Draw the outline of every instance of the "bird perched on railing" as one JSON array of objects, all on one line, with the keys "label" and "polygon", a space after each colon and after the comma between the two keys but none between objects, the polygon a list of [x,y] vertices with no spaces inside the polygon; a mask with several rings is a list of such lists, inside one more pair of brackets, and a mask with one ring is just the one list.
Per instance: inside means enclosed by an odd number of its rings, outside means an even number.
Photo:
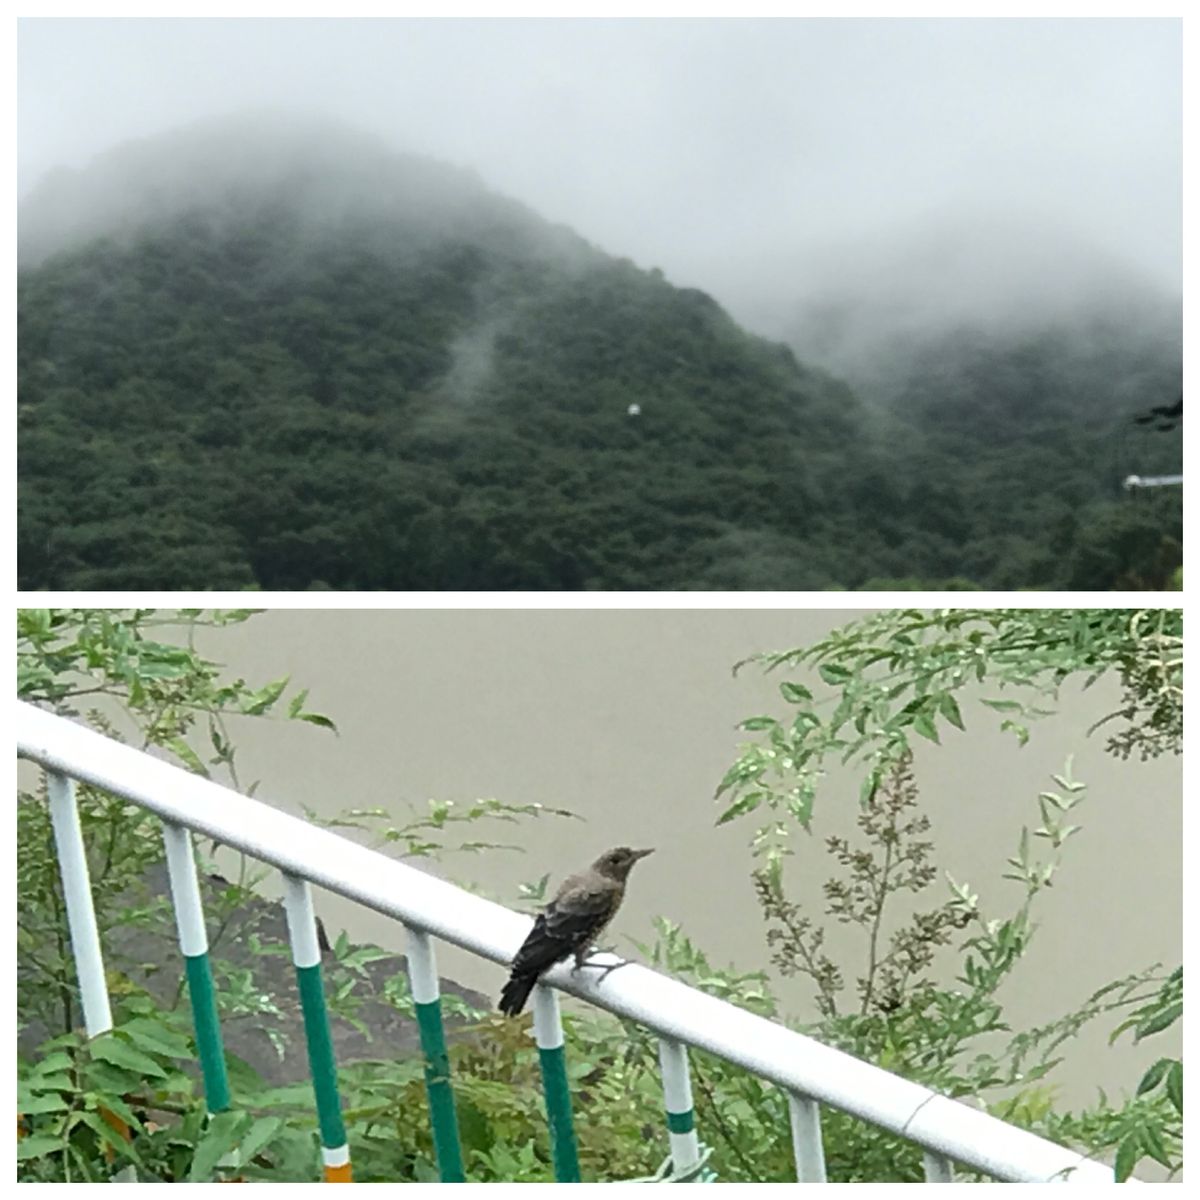
[{"label": "bird perched on railing", "polygon": [[615,915],[623,899],[628,876],[634,864],[653,851],[621,847],[606,851],[589,868],[565,879],[551,901],[537,917],[533,928],[513,960],[511,975],[500,996],[499,1009],[509,1017],[520,1012],[540,975],[553,965],[573,955],[576,970],[585,965],[586,952]]}]

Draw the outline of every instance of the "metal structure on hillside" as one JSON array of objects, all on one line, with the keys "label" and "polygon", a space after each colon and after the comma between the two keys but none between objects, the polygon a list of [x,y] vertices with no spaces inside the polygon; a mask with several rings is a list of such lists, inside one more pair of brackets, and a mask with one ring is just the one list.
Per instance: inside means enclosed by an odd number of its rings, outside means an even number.
[{"label": "metal structure on hillside", "polygon": [[[1183,409],[1182,392],[1173,404],[1155,406],[1134,418],[1133,423],[1144,428],[1149,432],[1173,432],[1182,425]],[[1124,478],[1122,485],[1126,492],[1141,489],[1183,485],[1183,474],[1144,475],[1133,473]]]},{"label": "metal structure on hillside", "polygon": [[1123,480],[1123,487],[1127,490],[1178,485],[1183,485],[1183,475],[1179,474],[1156,476],[1142,476],[1132,473]]}]

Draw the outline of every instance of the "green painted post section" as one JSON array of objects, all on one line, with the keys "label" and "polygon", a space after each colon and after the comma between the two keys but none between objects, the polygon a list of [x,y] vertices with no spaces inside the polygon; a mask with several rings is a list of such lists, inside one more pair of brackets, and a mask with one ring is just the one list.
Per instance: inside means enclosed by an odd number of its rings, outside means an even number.
[{"label": "green painted post section", "polygon": [[336,1067],[323,988],[320,964],[308,967],[296,967],[311,1072],[317,1108],[322,1145],[327,1149],[336,1149],[345,1146],[347,1141],[337,1084]]},{"label": "green painted post section", "polygon": [[670,1112],[666,1113],[669,1132],[679,1134],[691,1133],[695,1129],[694,1110],[689,1110],[685,1112],[676,1113]]},{"label": "green painted post section", "polygon": [[566,1183],[581,1182],[563,1045],[550,1048],[539,1048],[539,1054],[550,1135],[555,1177],[557,1181]]},{"label": "green painted post section", "polygon": [[230,1094],[214,989],[207,953],[184,958],[191,1007],[204,1082],[206,1106],[209,1113],[221,1113],[230,1106]]},{"label": "green painted post section", "polygon": [[450,1082],[449,1064],[440,1001],[436,1000],[428,1003],[416,1003],[415,1008],[422,1048],[425,1058],[425,1080],[430,1109],[433,1136],[441,1182],[466,1182],[454,1098]]}]

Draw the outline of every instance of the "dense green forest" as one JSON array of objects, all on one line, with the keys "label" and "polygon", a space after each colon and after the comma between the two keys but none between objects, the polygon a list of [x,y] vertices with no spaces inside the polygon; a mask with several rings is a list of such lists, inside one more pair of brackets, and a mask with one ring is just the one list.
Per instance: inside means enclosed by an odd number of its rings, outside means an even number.
[{"label": "dense green forest", "polygon": [[[118,220],[24,254],[19,275],[19,576],[23,589],[808,589],[931,586],[1104,589],[1166,587],[1180,561],[1181,501],[1178,488],[1123,496],[1121,457],[1138,409],[1175,398],[1181,363],[1119,328],[1084,354],[1068,329],[1015,340],[930,340],[897,369],[888,406],[864,403],[847,384],[798,360],[791,348],[747,334],[708,296],[600,252],[458,172],[360,147],[331,163],[281,159],[251,183],[218,180],[155,208],[143,196]],[[1138,470],[1177,469],[1180,435],[1136,431]],[[27,201],[23,229],[55,206],[46,190]],[[139,147],[143,162],[173,154],[171,140]]]},{"label": "dense green forest", "polygon": [[860,510],[875,527],[890,528],[898,541],[913,542],[909,523],[918,521],[926,532],[918,569],[923,575],[957,575],[997,588],[1138,589],[1167,586],[1181,559],[1182,507],[1179,488],[1122,492],[1120,484],[1127,476],[1181,473],[1182,433],[1165,422],[1137,423],[1149,408],[1175,400],[1181,383],[1178,324],[1124,324],[1110,311],[1018,330],[961,328],[912,339],[902,352],[882,353],[853,385],[874,414],[873,430],[889,445],[892,477],[920,480],[923,486],[902,492],[883,481],[859,494]]}]

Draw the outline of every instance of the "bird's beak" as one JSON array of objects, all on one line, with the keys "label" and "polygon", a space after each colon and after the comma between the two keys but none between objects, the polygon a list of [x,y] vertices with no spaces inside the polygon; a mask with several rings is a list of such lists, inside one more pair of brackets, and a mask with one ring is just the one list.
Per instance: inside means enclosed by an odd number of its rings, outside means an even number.
[{"label": "bird's beak", "polygon": [[653,853],[655,848],[651,848],[634,851],[632,856],[635,860],[643,858]]}]

